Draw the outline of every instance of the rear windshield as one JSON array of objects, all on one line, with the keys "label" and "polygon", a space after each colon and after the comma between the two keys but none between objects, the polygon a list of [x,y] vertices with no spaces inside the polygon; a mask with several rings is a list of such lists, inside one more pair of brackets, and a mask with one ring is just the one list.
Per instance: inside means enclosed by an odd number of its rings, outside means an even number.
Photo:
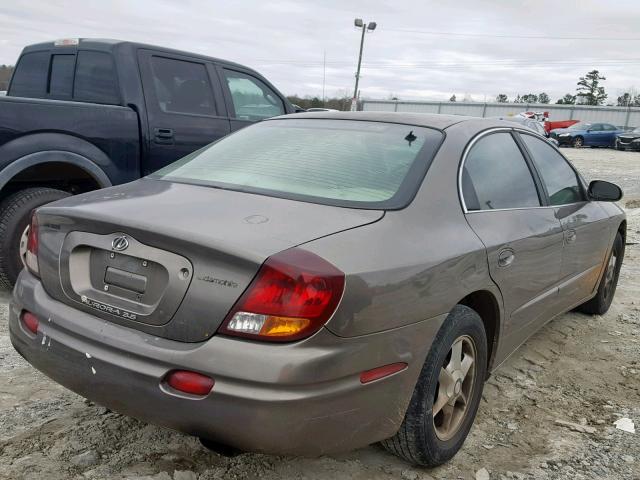
[{"label": "rear windshield", "polygon": [[150,177],[308,201],[332,205],[368,208],[402,208],[411,201],[443,137],[442,133],[433,129],[406,125],[364,121],[311,119],[283,119],[263,122],[243,129],[208,146],[156,172]]}]

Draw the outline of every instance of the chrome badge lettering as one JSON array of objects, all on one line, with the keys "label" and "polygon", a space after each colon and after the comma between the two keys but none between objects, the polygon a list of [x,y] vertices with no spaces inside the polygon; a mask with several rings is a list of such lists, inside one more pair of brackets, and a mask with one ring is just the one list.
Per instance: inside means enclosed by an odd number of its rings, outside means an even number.
[{"label": "chrome badge lettering", "polygon": [[131,312],[91,299],[83,295],[81,298],[81,302],[91,308],[120,317],[125,319],[132,320],[137,320],[137,315]]}]

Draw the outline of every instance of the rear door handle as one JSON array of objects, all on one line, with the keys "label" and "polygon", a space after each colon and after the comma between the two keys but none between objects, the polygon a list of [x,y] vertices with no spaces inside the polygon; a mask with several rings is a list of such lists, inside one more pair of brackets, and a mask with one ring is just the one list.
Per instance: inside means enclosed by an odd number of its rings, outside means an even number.
[{"label": "rear door handle", "polygon": [[512,264],[515,259],[515,254],[513,250],[508,248],[505,248],[499,252],[498,257],[498,266],[503,267],[507,267]]},{"label": "rear door handle", "polygon": [[154,128],[154,142],[160,144],[174,144],[174,134],[173,129],[167,128]]}]

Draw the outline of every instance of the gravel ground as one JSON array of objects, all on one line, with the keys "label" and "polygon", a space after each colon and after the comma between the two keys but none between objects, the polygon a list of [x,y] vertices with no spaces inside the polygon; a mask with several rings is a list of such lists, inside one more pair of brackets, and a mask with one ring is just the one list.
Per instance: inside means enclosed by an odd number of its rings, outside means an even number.
[{"label": "gravel ground", "polygon": [[[610,312],[599,318],[570,312],[547,325],[527,342],[488,381],[475,425],[461,452],[449,464],[433,470],[413,468],[375,446],[337,456],[314,458],[293,458],[248,454],[227,458],[203,449],[196,439],[107,411],[60,387],[29,366],[10,346],[6,323],[8,292],[0,293],[0,479],[113,479],[150,478],[159,480],[232,479],[236,478],[359,479],[401,478],[406,480],[427,479],[640,479],[640,153],[585,149],[564,149],[588,179],[599,178],[616,181],[627,191],[623,203],[628,206],[629,232],[627,252],[616,297]],[[638,429],[634,435],[615,428],[612,423],[623,416],[632,419]],[[559,420],[587,427],[569,427],[555,422]]]}]

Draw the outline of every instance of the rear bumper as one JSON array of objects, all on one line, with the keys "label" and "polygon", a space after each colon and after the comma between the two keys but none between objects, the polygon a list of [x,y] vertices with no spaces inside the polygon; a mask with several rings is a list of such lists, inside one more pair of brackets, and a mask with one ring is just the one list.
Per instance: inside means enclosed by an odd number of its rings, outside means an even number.
[{"label": "rear bumper", "polygon": [[[392,436],[400,425],[431,342],[444,319],[444,315],[405,327],[361,337],[341,338],[324,329],[305,341],[285,345],[263,344],[215,336],[203,343],[185,343],[168,340],[110,323],[50,298],[37,278],[24,271],[18,280],[10,308],[10,338],[16,350],[35,367],[65,387],[115,411],[190,434],[211,439],[247,451],[283,454],[317,455],[354,449]],[[189,398],[162,385],[163,378],[173,369],[194,370],[211,376],[216,381],[212,392],[204,398]],[[363,386],[359,381],[359,372],[395,362],[408,362],[407,370]],[[24,308],[40,317],[40,328],[36,337],[27,332],[18,318]]]}]

